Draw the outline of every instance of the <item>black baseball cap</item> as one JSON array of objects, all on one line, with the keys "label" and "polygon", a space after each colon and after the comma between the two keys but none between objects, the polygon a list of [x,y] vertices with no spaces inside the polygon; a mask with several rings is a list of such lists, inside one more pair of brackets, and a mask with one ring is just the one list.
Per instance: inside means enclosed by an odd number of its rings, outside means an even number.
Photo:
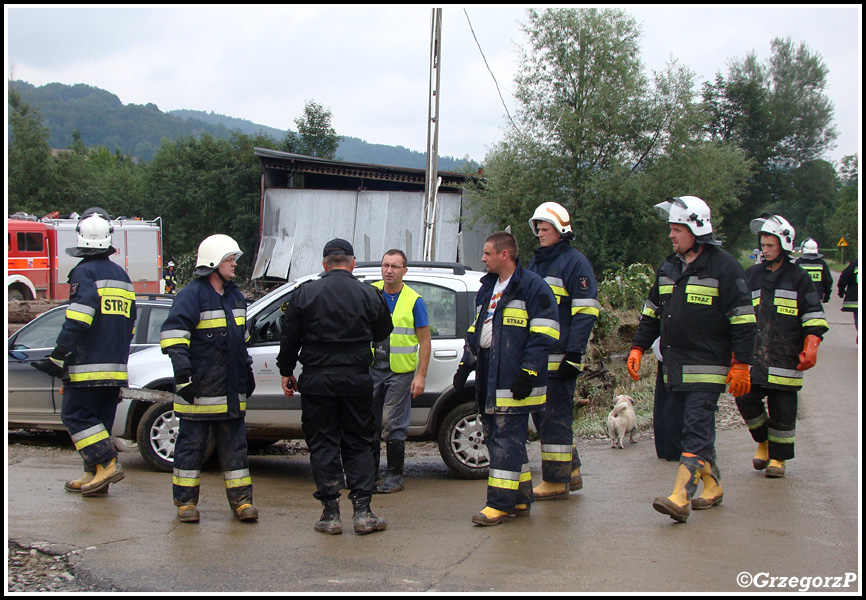
[{"label": "black baseball cap", "polygon": [[324,247],[323,253],[323,257],[334,255],[341,255],[354,256],[354,251],[352,245],[346,240],[339,238],[335,238],[327,243]]}]

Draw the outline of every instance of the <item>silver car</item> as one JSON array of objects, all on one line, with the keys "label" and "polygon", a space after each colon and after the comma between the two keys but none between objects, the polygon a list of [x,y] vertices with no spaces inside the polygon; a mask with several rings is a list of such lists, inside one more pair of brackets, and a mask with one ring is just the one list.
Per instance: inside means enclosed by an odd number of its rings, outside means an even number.
[{"label": "silver car", "polygon": [[[474,400],[474,382],[471,378],[462,392],[453,389],[452,379],[462,355],[465,333],[475,316],[474,302],[483,273],[469,270],[459,264],[411,263],[403,280],[424,298],[430,321],[432,350],[424,394],[412,400],[410,440],[436,440],[445,464],[461,478],[486,478],[489,455],[485,446]],[[247,400],[246,427],[251,447],[283,439],[302,439],[300,394],[287,398],[281,390],[281,378],[276,363],[280,340],[280,321],[284,305],[298,286],[303,282],[321,276],[315,274],[285,284],[250,305],[247,311],[247,325],[251,338],[249,349],[256,381],[255,393]],[[156,469],[171,471],[178,424],[170,403],[155,403],[139,400],[124,400],[118,407],[114,436],[136,442],[143,457]],[[173,391],[173,373],[170,360],[157,347],[133,354],[129,362],[129,387]],[[356,278],[369,283],[382,279],[379,263],[358,263],[354,271]]]},{"label": "silver car", "polygon": [[[7,389],[8,393],[7,416],[9,428],[29,428],[59,430],[65,430],[60,418],[62,382],[33,368],[30,363],[43,359],[52,351],[65,319],[66,304],[62,304],[42,314],[8,337],[8,372]],[[135,332],[130,352],[135,353],[160,344],[160,329],[170,310],[173,296],[152,294],[136,296],[137,315]]]}]

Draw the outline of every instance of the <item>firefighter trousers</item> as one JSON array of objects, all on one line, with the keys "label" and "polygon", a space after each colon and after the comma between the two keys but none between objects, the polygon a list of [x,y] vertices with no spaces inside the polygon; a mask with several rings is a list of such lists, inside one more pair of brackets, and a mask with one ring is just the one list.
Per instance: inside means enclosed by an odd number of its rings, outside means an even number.
[{"label": "firefighter trousers", "polygon": [[581,466],[579,455],[573,437],[574,406],[573,401],[576,385],[576,378],[563,378],[551,375],[548,379],[546,401],[542,410],[532,413],[533,419],[541,441],[542,467],[542,479],[547,482],[556,483],[571,482],[571,471]]},{"label": "firefighter trousers", "polygon": [[667,390],[670,404],[670,423],[681,432],[681,438],[682,452],[695,455],[700,458],[709,460],[715,457],[715,415],[718,404],[719,392],[697,391],[677,391]]},{"label": "firefighter trousers", "polygon": [[516,504],[529,505],[533,500],[532,483],[526,448],[529,414],[509,414],[482,414],[482,424],[485,441],[490,457],[486,505],[499,510],[513,513]]},{"label": "firefighter trousers", "polygon": [[[798,396],[796,391],[778,390],[752,384],[750,393],[736,398],[737,406],[754,440],[759,443],[768,441],[769,459],[782,461],[794,458],[795,431]],[[765,409],[764,400],[765,396],[767,400]]]},{"label": "firefighter trousers", "polygon": [[663,365],[659,361],[654,396],[653,425],[655,446],[658,458],[664,459],[668,461],[679,461],[682,453],[682,427],[668,391],[664,386]]},{"label": "firefighter trousers", "polygon": [[332,396],[303,393],[301,397],[302,403],[302,426],[310,455],[312,471],[317,490],[313,495],[317,500],[326,501],[339,498],[341,489],[348,487],[350,491],[349,498],[354,499],[372,495],[375,485],[373,403],[371,396]]},{"label": "firefighter trousers", "polygon": [[120,400],[120,388],[115,386],[99,387],[74,387],[64,386],[61,411],[61,420],[69,433],[76,448],[83,460],[85,472],[95,473],[97,464],[105,465],[118,455],[110,437],[110,433],[114,422],[117,404]]},{"label": "firefighter trousers", "polygon": [[243,504],[252,504],[252,488],[247,451],[247,444],[244,418],[209,420],[195,420],[181,417],[174,455],[173,484],[173,498],[176,506],[197,504],[199,499],[201,469],[205,460],[209,434],[212,429],[215,438],[216,448],[223,473],[228,501],[233,511]]}]

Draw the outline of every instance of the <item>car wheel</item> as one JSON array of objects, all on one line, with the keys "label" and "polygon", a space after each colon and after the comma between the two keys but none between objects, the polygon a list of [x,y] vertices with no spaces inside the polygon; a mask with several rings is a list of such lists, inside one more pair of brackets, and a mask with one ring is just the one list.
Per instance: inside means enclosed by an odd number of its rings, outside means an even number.
[{"label": "car wheel", "polygon": [[[179,426],[179,419],[175,414],[170,403],[155,403],[145,412],[137,428],[137,440],[140,453],[147,463],[160,471],[169,472],[173,470],[175,448]],[[213,454],[215,447],[215,441],[212,431],[209,435],[204,463]]]},{"label": "car wheel", "polygon": [[484,479],[488,476],[489,452],[485,444],[481,421],[474,402],[467,402],[457,406],[448,413],[439,432],[438,443],[441,456],[448,467],[461,478],[468,479]]}]

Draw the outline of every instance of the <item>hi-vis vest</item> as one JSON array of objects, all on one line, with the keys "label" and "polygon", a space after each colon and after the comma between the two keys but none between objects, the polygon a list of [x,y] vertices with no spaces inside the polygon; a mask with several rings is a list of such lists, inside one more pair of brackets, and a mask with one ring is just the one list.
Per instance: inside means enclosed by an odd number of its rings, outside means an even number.
[{"label": "hi-vis vest", "polygon": [[[413,308],[420,295],[404,283],[392,314],[393,330],[389,338],[390,349],[389,360],[390,369],[395,373],[405,373],[414,372],[418,363],[418,351],[419,343],[414,324]],[[377,281],[372,285],[384,291],[384,281]]]}]

